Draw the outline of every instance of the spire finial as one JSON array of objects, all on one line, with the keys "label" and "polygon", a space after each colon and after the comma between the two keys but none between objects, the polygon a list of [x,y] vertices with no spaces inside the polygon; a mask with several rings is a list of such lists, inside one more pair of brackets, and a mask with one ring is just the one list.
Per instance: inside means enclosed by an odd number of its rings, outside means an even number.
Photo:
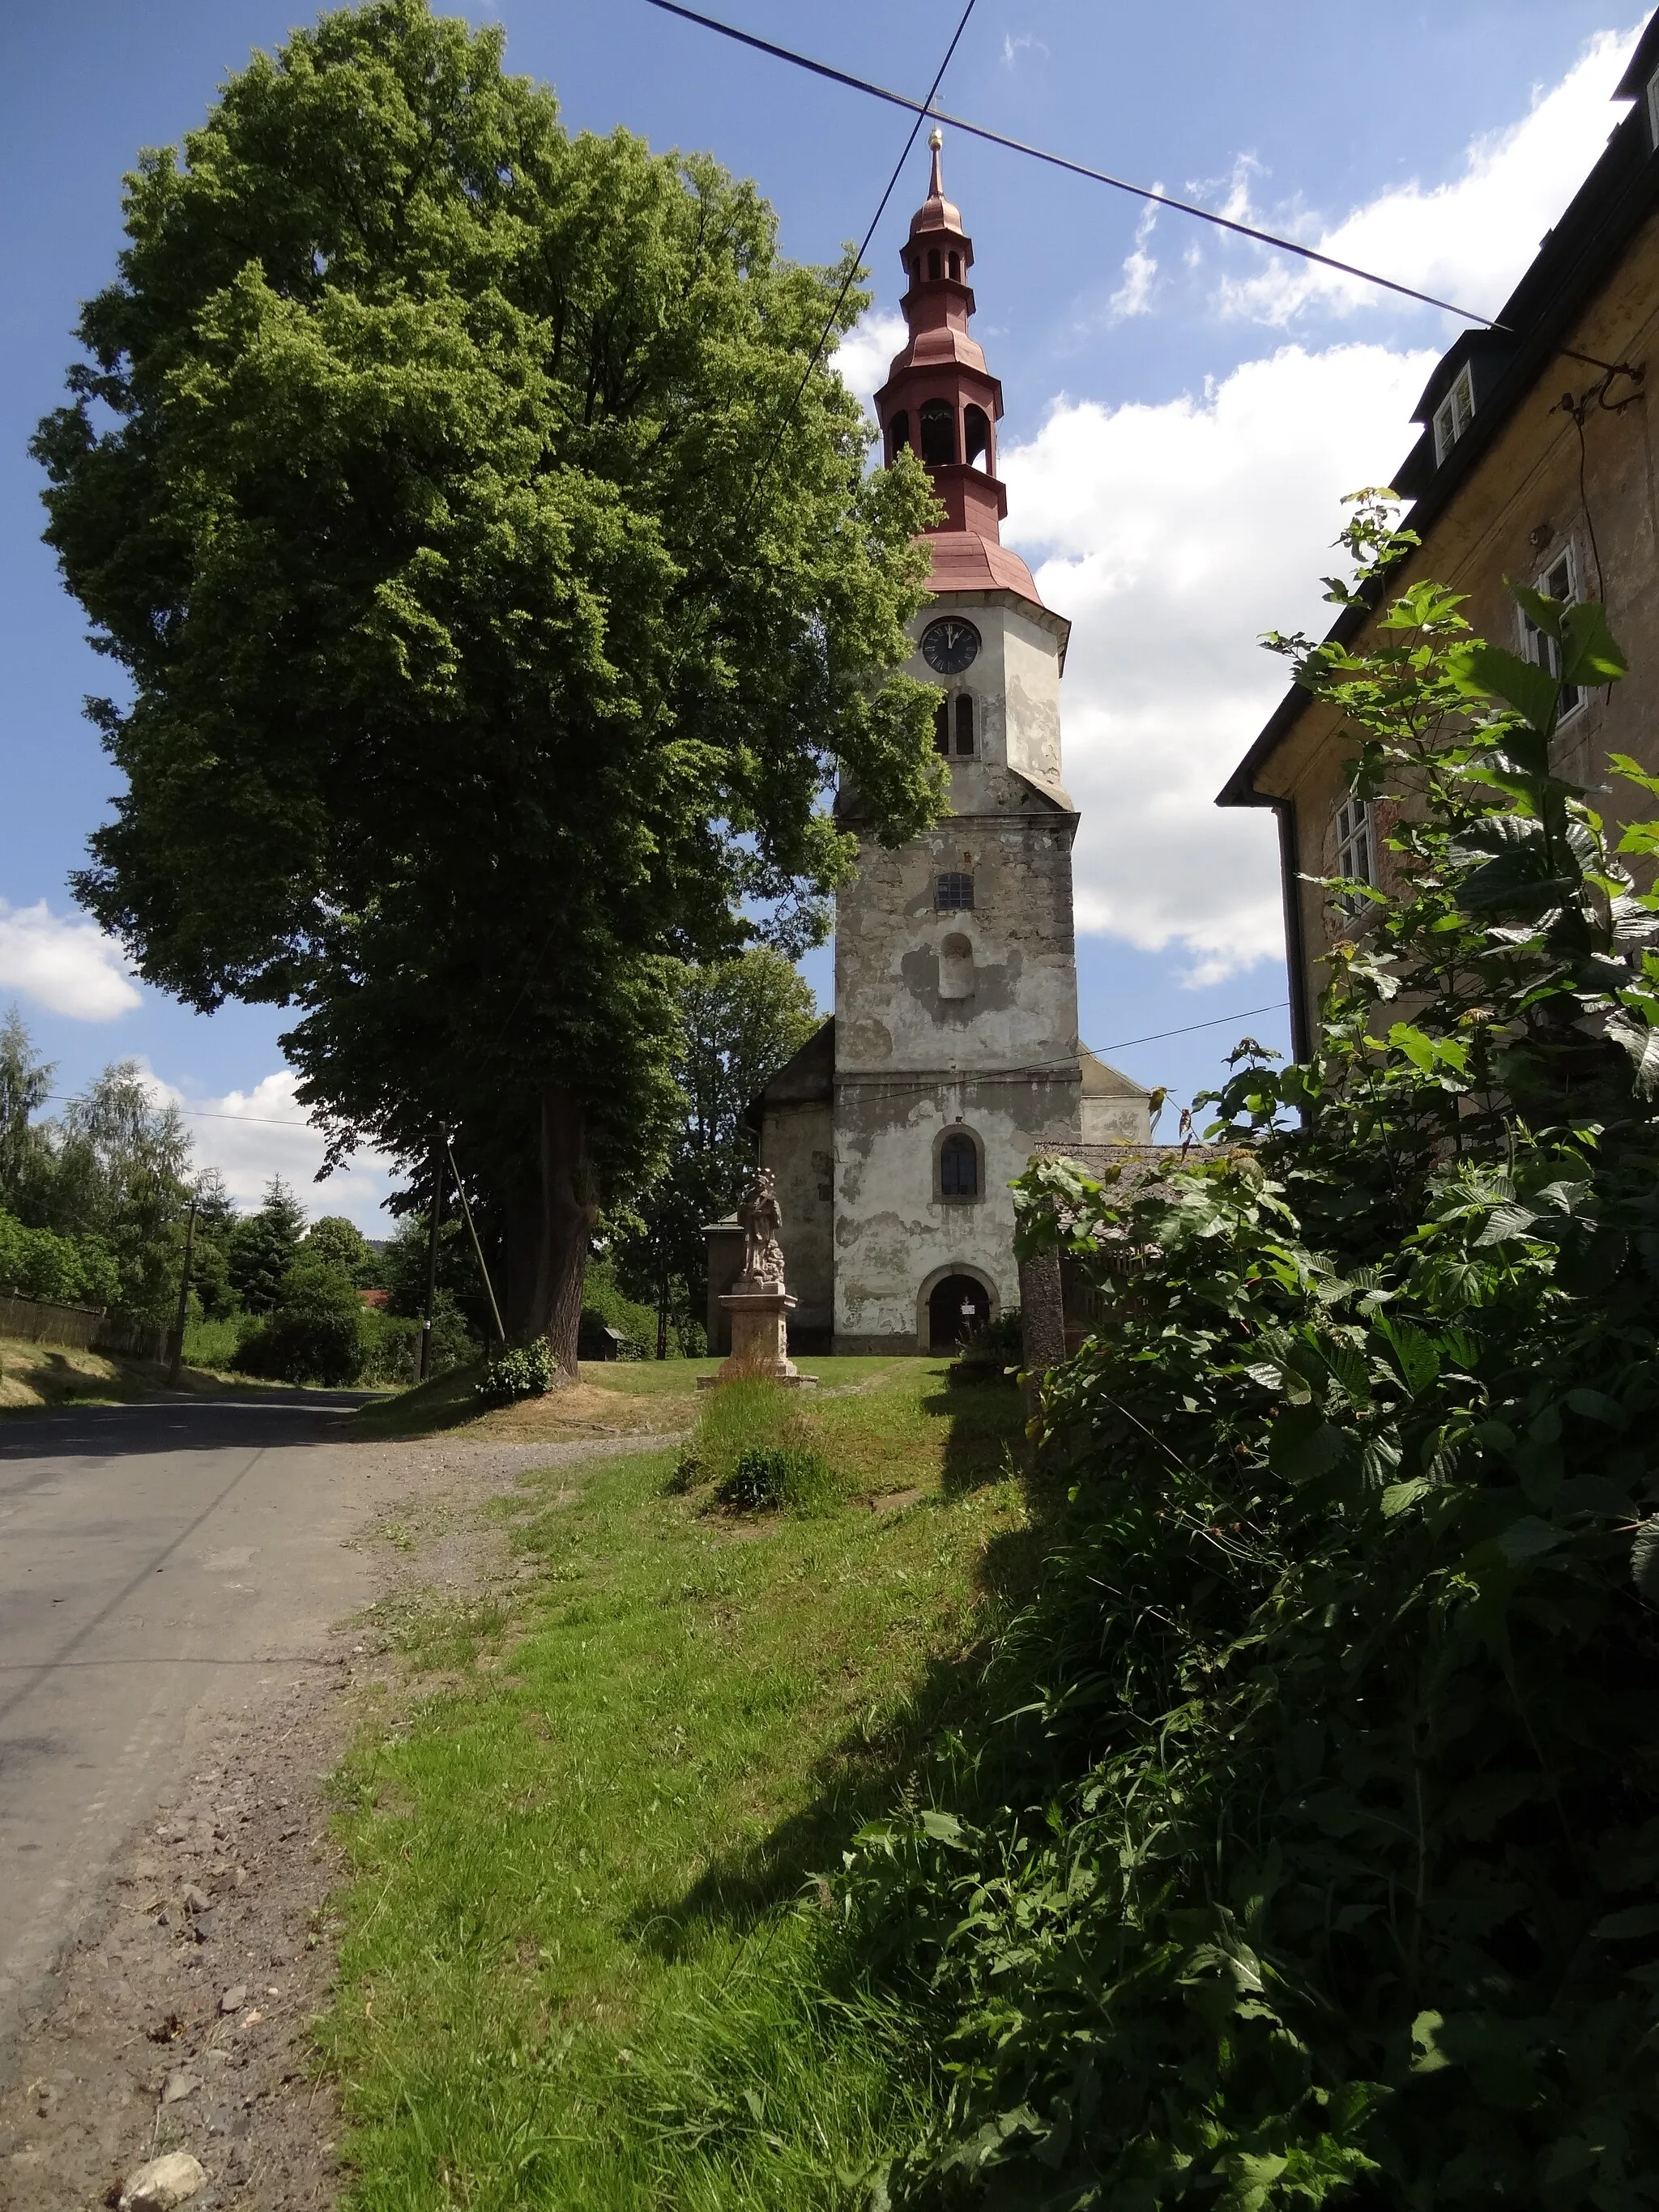
[{"label": "spire finial", "polygon": [[929,198],[943,198],[941,157],[943,141],[942,130],[936,125],[929,134],[928,143],[932,151],[932,162],[929,189]]}]

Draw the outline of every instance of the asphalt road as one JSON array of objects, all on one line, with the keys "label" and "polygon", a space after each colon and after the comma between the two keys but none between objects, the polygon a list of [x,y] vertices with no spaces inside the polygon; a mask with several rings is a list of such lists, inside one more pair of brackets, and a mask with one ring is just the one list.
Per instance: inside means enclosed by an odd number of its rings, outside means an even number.
[{"label": "asphalt road", "polygon": [[345,1543],[378,1504],[386,1456],[344,1441],[343,1401],[286,1393],[264,1398],[64,1409],[0,1421],[0,2040],[42,1992],[54,1960],[104,1882],[114,1856],[172,1779],[198,1719],[245,1707],[264,1689],[324,1663],[327,1628],[371,1595],[366,1555]]}]

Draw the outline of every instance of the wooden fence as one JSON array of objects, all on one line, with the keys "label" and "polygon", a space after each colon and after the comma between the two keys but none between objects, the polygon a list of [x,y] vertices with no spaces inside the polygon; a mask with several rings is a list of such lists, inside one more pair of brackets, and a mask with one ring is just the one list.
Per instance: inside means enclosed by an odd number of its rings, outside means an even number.
[{"label": "wooden fence", "polygon": [[172,1358],[176,1333],[165,1327],[93,1308],[0,1294],[0,1335],[64,1347],[164,1362]]}]

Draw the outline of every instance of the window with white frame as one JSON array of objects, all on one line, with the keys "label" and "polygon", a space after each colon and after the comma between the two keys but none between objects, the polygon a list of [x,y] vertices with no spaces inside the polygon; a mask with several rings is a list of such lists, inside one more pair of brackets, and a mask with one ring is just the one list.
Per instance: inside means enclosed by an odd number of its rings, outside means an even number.
[{"label": "window with white frame", "polygon": [[[1536,589],[1546,597],[1567,604],[1574,603],[1581,594],[1576,550],[1569,541],[1534,581]],[[1561,664],[1560,647],[1556,641],[1540,630],[1522,611],[1520,620],[1526,656],[1559,676]],[[1589,694],[1576,686],[1563,686],[1557,718],[1562,721],[1583,704]]]},{"label": "window with white frame", "polygon": [[[1339,804],[1334,817],[1335,862],[1333,872],[1340,878],[1374,887],[1377,881],[1376,851],[1374,819],[1370,802],[1351,796]],[[1367,902],[1352,895],[1341,897],[1340,902],[1344,911],[1352,915],[1362,910]]]},{"label": "window with white frame", "polygon": [[1475,410],[1471,368],[1465,364],[1444,398],[1435,410],[1432,417],[1437,465],[1443,463],[1454,445],[1467,431]]}]

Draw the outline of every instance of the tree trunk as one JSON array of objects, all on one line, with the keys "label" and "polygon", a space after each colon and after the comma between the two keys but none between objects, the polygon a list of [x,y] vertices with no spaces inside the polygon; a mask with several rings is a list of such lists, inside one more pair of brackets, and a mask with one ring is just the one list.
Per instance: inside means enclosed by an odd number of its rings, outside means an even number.
[{"label": "tree trunk", "polygon": [[540,1176],[538,1170],[516,1176],[501,1194],[504,1215],[503,1316],[510,1342],[520,1343],[544,1333],[544,1321],[538,1314],[537,1300],[544,1239]]},{"label": "tree trunk", "polygon": [[541,1246],[535,1293],[535,1333],[545,1334],[557,1364],[573,1379],[577,1372],[577,1346],[586,1270],[592,1228],[599,1212],[596,1176],[587,1154],[585,1110],[575,1093],[567,1085],[552,1083],[543,1087],[541,1097]]}]

